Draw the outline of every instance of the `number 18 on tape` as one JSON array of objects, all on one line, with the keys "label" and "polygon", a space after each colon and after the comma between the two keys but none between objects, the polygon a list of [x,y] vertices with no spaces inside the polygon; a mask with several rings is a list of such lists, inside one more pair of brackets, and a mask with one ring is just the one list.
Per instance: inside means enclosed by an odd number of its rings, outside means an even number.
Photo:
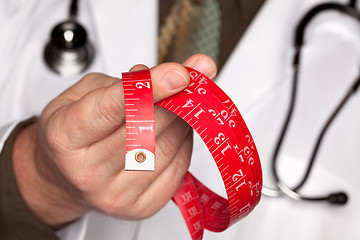
[{"label": "number 18 on tape", "polygon": [[[190,84],[181,92],[155,104],[173,112],[187,122],[200,136],[209,150],[220,172],[226,191],[228,199],[223,198],[210,190],[188,172],[185,177],[182,185],[174,195],[173,200],[179,208],[188,227],[192,240],[202,239],[204,229],[216,232],[222,231],[249,214],[260,201],[262,184],[262,174],[259,156],[252,137],[239,111],[234,103],[218,86],[205,76],[196,70],[188,68],[191,80]],[[123,74],[126,121],[127,150],[125,168],[127,170],[154,170],[155,164],[154,152],[155,148],[154,107],[151,86],[151,78],[149,69],[144,71]]]}]

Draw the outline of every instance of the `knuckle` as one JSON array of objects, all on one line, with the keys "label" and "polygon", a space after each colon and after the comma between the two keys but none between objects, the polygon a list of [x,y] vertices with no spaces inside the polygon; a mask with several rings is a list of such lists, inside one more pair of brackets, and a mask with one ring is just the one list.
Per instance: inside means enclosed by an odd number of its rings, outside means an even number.
[{"label": "knuckle", "polygon": [[190,158],[186,159],[184,158],[179,161],[177,161],[178,167],[177,169],[179,174],[183,176],[184,176],[187,171],[188,171],[190,164]]},{"label": "knuckle", "polygon": [[122,218],[123,217],[129,218],[133,218],[134,214],[133,215],[134,208],[129,199],[125,198],[125,197],[118,194],[106,193],[108,194],[103,194],[103,196],[97,198],[96,207],[106,214],[109,215]]},{"label": "knuckle", "polygon": [[96,185],[96,184],[94,181],[95,178],[96,180],[96,171],[89,169],[82,169],[75,174],[70,180],[75,187],[80,191],[84,193],[93,191]]},{"label": "knuckle", "polygon": [[69,138],[66,137],[64,129],[61,129],[60,125],[55,122],[57,121],[45,125],[44,133],[43,133],[46,140],[46,144],[53,150],[57,152],[67,150],[67,146],[69,146]]},{"label": "knuckle", "polygon": [[103,74],[96,72],[91,72],[93,73],[88,73],[80,80],[83,81],[92,81],[99,78],[103,76]]},{"label": "knuckle", "polygon": [[160,209],[155,209],[148,204],[143,201],[139,195],[134,196],[128,192],[121,191],[116,193],[104,194],[100,198],[96,198],[96,207],[106,214],[116,217],[136,220],[148,218],[149,217],[156,213]]},{"label": "knuckle", "polygon": [[166,133],[162,134],[157,138],[157,143],[156,147],[159,147],[161,154],[167,158],[172,158],[176,155],[177,155],[182,145],[183,145],[185,141],[187,141],[186,137],[190,129],[188,125],[178,125],[174,126],[169,126],[178,129],[170,134]]},{"label": "knuckle", "polygon": [[102,98],[98,103],[96,108],[97,112],[99,118],[104,120],[108,122],[110,124],[119,124],[123,116],[123,110],[120,103],[118,99],[115,98],[111,92],[111,88],[107,88]]},{"label": "knuckle", "polygon": [[188,171],[190,164],[190,156],[182,154],[179,154],[174,162],[176,165],[175,169],[177,174],[181,176],[186,175],[184,174]]},{"label": "knuckle", "polygon": [[159,149],[159,150],[164,157],[168,159],[172,159],[175,155],[177,151],[178,147],[177,141],[175,140],[173,136],[167,135],[162,135],[160,139],[159,137],[157,144],[158,143],[155,149]]},{"label": "knuckle", "polygon": [[104,196],[103,196],[100,198],[98,204],[97,202],[97,207],[106,214],[108,215],[115,216],[119,214],[121,207],[120,209],[119,205],[112,195],[108,195],[108,194]]},{"label": "knuckle", "polygon": [[105,87],[109,86],[113,83],[119,80],[119,79],[114,78],[104,74],[96,72],[86,74],[80,81],[80,84],[84,84],[85,86],[89,84],[93,84],[95,83],[100,87]]},{"label": "knuckle", "polygon": [[136,219],[140,220],[148,218],[155,214],[158,210],[153,209],[153,207],[149,207],[149,205],[144,203],[141,201],[137,201],[132,207],[132,211],[131,215],[132,215],[134,219]]},{"label": "knuckle", "polygon": [[178,153],[175,160],[176,168],[175,166],[176,173],[182,177],[183,177],[189,168],[190,166],[192,151],[192,146],[193,142],[192,137],[192,132],[190,132],[190,133],[185,140],[184,144],[182,147],[182,148]]}]

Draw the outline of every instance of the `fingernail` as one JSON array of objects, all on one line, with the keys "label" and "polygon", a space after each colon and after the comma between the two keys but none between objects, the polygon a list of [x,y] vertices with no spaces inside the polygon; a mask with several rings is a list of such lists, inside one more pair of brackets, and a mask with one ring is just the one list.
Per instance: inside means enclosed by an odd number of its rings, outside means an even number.
[{"label": "fingernail", "polygon": [[199,57],[194,63],[193,68],[199,71],[210,78],[211,79],[213,79],[215,76],[217,72],[217,68],[215,63],[214,62],[209,60],[206,58]]},{"label": "fingernail", "polygon": [[165,76],[163,77],[162,81],[165,87],[171,91],[186,87],[188,85],[189,81],[189,77],[188,77],[181,72],[176,70],[172,70],[168,72],[167,72]]}]

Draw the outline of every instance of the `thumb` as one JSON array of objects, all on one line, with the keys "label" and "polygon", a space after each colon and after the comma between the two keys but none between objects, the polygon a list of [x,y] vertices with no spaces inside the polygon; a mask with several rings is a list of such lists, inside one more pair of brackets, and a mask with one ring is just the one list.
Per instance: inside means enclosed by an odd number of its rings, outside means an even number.
[{"label": "thumb", "polygon": [[[168,97],[177,93],[184,89],[189,83],[189,73],[183,66],[176,63],[165,63],[155,67],[150,70],[152,81],[153,94],[154,102],[157,102]],[[130,72],[138,71],[143,70],[148,68],[144,65],[140,64],[136,65],[130,69]]]},{"label": "thumb", "polygon": [[[86,147],[103,139],[113,133],[125,123],[125,113],[122,81],[118,81],[108,86],[98,88],[86,94],[77,101],[60,108],[58,112],[52,115],[53,121],[46,126],[57,133],[52,132],[51,136],[57,136],[57,144],[70,150],[75,150]],[[188,72],[182,65],[174,63],[165,63],[152,68],[150,71],[152,79],[154,102],[159,101],[177,93],[185,88],[188,84],[190,80]]]},{"label": "thumb", "polygon": [[166,63],[158,65],[150,70],[152,81],[154,102],[157,102],[173,95],[183,90],[190,82],[190,77],[188,72],[185,67],[179,64],[175,63]]}]

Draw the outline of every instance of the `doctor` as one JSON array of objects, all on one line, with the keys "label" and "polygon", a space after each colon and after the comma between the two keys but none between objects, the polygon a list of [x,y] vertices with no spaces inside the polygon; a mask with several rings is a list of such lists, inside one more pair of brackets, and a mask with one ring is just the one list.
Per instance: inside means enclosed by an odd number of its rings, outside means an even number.
[{"label": "doctor", "polygon": [[[64,229],[57,234],[63,239],[95,239],[109,235],[108,239],[132,239],[138,226],[136,221],[124,221],[147,218],[163,207],[170,199],[180,184],[189,165],[192,143],[192,132],[184,122],[163,109],[156,109],[157,153],[157,171],[153,174],[140,172],[132,173],[123,172],[123,162],[119,156],[124,155],[124,117],[121,113],[123,109],[122,82],[114,77],[127,70],[134,71],[146,68],[141,62],[151,67],[156,64],[157,15],[158,9],[156,1],[80,1],[78,18],[88,29],[90,39],[95,45],[96,57],[87,72],[102,72],[65,77],[58,75],[45,66],[42,55],[51,27],[66,17],[68,1],[14,1],[0,0],[0,7],[2,40],[0,44],[1,52],[0,62],[2,71],[0,78],[1,94],[1,176],[0,180],[1,200],[0,237],[6,239],[56,239],[55,230]],[[224,18],[221,38],[229,38],[221,43],[224,50],[219,53],[218,63],[221,67],[243,31],[260,6],[261,0],[250,4],[245,1],[221,4],[221,10],[229,12],[230,19]],[[166,63],[151,68],[155,102],[181,91],[189,82],[189,76],[182,64]],[[186,59],[183,64],[201,71],[213,79],[217,71],[216,64],[209,56],[199,54]],[[241,18],[241,29],[234,31],[228,21],[237,19],[240,11],[247,14]],[[102,222],[97,227],[98,237],[88,233],[93,220]],[[162,19],[171,6],[167,0],[160,4]],[[86,215],[90,210],[101,214],[94,213]]]},{"label": "doctor", "polygon": [[[349,203],[344,207],[335,207],[324,204],[302,203],[290,201],[286,198],[278,199],[264,198],[252,214],[222,233],[205,233],[204,239],[360,239],[358,228],[360,207],[359,162],[357,158],[360,153],[358,148],[360,115],[358,109],[360,99],[357,95],[336,121],[324,144],[324,148],[315,166],[309,182],[304,188],[305,193],[314,194],[340,189],[349,193]],[[265,185],[271,186],[270,157],[285,114],[290,91],[292,42],[292,33],[299,19],[314,5],[326,1],[322,0],[270,0],[265,4],[223,68],[216,80],[238,105],[253,135],[259,151],[263,166]],[[0,74],[0,97],[2,145],[8,140],[19,122],[26,119],[25,115],[39,115],[48,103],[66,89],[75,89],[76,84],[83,75],[63,78],[49,71],[43,63],[42,54],[50,29],[66,15],[68,4],[64,1],[12,1],[0,0],[0,23],[1,37]],[[299,179],[317,132],[338,98],[358,74],[360,50],[359,43],[359,27],[357,23],[341,15],[329,13],[318,17],[307,32],[307,40],[301,71],[300,101],[288,139],[281,154],[279,171],[290,186]],[[116,77],[140,62],[148,66],[155,66],[157,25],[157,10],[155,1],[110,1],[80,1],[79,19],[85,24],[97,50],[97,57],[87,72],[100,72]],[[173,204],[169,203],[152,217],[140,223],[112,217],[93,211],[64,226],[50,227],[40,222],[39,228],[53,236],[52,230],[60,228],[57,234],[61,239],[190,239],[180,214]],[[220,194],[223,190],[214,166],[205,147],[195,136],[190,172]],[[243,9],[240,19],[241,24],[248,23],[259,6],[253,8],[248,5],[251,1],[242,1],[237,5]],[[228,39],[245,29],[242,25],[229,31]],[[3,185],[1,185],[1,210],[6,209],[3,199]],[[26,209],[16,220],[24,219],[30,215]],[[228,8],[225,15],[230,16],[234,8]],[[4,219],[1,213],[0,227],[4,226]],[[181,72],[181,66],[170,65]],[[155,67],[153,71],[162,70],[163,66]],[[21,208],[27,206],[19,200]],[[10,192],[18,187],[13,184]],[[97,75],[89,75],[84,81]],[[4,183],[2,173],[0,185]],[[349,1],[337,0],[343,4]],[[193,57],[186,63],[191,64]],[[24,233],[17,229],[17,234]]]}]

